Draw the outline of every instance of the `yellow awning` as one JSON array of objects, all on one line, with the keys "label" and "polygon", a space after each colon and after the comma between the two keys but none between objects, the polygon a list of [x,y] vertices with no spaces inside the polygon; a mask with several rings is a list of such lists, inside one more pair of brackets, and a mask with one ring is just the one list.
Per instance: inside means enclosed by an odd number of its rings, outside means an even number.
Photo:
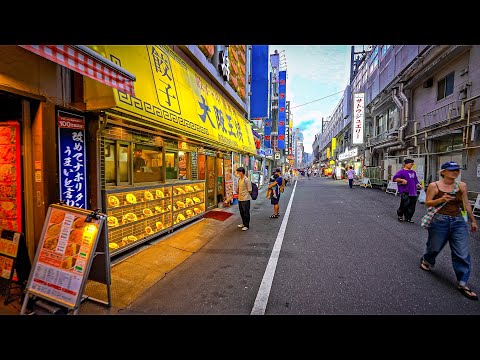
[{"label": "yellow awning", "polygon": [[167,46],[159,45],[136,46],[126,45],[88,46],[113,62],[135,74],[135,97],[85,77],[84,82],[85,99],[87,110],[101,110],[114,109],[130,115],[140,116],[156,123],[160,128],[174,133],[191,135],[194,139],[202,139],[206,144],[217,145],[238,152],[254,155],[256,151],[251,126],[241,113],[234,108],[228,101]]}]

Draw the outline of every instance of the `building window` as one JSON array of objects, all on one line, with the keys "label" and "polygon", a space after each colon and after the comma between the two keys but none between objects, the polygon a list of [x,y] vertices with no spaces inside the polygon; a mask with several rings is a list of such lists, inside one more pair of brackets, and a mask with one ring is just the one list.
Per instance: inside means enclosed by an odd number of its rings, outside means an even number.
[{"label": "building window", "polygon": [[377,123],[376,135],[378,136],[386,132],[387,128],[387,118],[384,112],[376,117],[376,125]]},{"label": "building window", "polygon": [[[388,122],[388,127],[389,131],[394,130],[394,128],[396,124],[396,120],[398,120],[398,115],[399,117],[398,110],[396,107],[390,107],[388,111],[388,119],[387,124]],[[397,124],[398,126],[398,121]]]},{"label": "building window", "polygon": [[133,177],[134,183],[154,182],[163,181],[163,155],[162,148],[144,145],[135,144],[135,148],[133,154]]},{"label": "building window", "polygon": [[453,93],[454,83],[454,72],[452,72],[437,82],[437,101],[441,100],[450,95]]},{"label": "building window", "polygon": [[105,141],[104,149],[105,155],[105,181],[107,184],[111,184],[115,185],[117,181],[117,175],[116,168],[117,170],[116,161],[116,146],[115,142]]},{"label": "building window", "polygon": [[178,152],[172,152],[168,151],[170,152],[166,152],[165,156],[166,174],[166,179],[173,179],[177,180],[178,178]]},{"label": "building window", "polygon": [[186,180],[191,178],[190,173],[190,153],[188,152],[179,151],[178,156],[179,177],[179,179]]},{"label": "building window", "polygon": [[382,58],[384,57],[388,49],[391,45],[383,45],[382,50]]},{"label": "building window", "polygon": [[436,143],[436,151],[441,152],[449,152],[458,150],[462,150],[464,146],[463,139],[461,135],[462,134],[458,135],[453,135],[448,139],[442,140],[438,140],[434,143]]},{"label": "building window", "polygon": [[378,64],[378,45],[373,51],[371,57],[370,56],[371,61],[369,69],[369,75],[372,73],[377,66]]}]

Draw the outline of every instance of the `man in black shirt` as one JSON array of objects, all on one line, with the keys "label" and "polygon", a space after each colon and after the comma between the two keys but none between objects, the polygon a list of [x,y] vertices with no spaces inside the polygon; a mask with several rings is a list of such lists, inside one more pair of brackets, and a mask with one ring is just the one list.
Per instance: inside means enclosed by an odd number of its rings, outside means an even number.
[{"label": "man in black shirt", "polygon": [[142,153],[142,149],[136,149],[134,153],[134,159],[133,163],[134,171],[136,172],[140,172],[142,167],[146,166],[146,164],[145,159],[144,159],[141,157]]}]

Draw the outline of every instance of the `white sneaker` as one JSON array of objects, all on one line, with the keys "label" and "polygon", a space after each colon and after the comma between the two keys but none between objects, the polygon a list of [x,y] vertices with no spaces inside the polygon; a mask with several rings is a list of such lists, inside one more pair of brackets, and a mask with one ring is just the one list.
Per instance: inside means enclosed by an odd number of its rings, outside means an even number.
[{"label": "white sneaker", "polygon": [[238,228],[242,228],[245,226],[242,224],[237,225]]},{"label": "white sneaker", "polygon": [[241,230],[244,231],[248,230],[249,228],[245,226],[244,227],[243,226]]}]

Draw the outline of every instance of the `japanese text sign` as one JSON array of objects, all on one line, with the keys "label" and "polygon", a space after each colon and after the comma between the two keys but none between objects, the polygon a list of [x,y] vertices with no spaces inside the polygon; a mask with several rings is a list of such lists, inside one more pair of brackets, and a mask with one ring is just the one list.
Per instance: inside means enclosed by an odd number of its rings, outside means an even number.
[{"label": "japanese text sign", "polygon": [[60,199],[67,204],[65,205],[87,209],[87,181],[85,139],[85,121],[83,117],[69,114],[58,111],[58,133],[59,165],[60,187]]}]

